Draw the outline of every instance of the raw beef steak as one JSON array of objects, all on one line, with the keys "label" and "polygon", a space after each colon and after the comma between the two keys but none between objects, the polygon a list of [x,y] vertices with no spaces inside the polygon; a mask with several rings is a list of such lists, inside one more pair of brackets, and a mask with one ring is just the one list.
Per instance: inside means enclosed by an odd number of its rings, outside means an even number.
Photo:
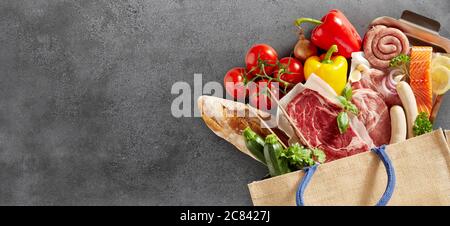
[{"label": "raw beef steak", "polygon": [[[366,132],[364,126],[356,117],[352,117],[350,125],[346,133],[340,134],[336,120],[338,114],[342,111],[342,107],[330,101],[315,91],[310,89],[304,89],[287,104],[286,108],[287,112],[294,122],[296,126],[311,146],[323,149],[327,157],[327,162],[369,150],[373,144]],[[362,135],[366,133],[366,136]]]}]

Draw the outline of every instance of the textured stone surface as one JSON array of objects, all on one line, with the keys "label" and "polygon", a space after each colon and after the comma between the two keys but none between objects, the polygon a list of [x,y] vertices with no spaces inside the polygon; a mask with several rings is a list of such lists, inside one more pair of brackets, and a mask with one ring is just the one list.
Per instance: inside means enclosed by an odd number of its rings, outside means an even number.
[{"label": "textured stone surface", "polygon": [[[156,0],[124,1],[2,0],[0,7],[0,204],[41,205],[111,204],[118,205],[251,205],[247,184],[264,176],[265,168],[236,150],[229,144],[215,136],[199,118],[173,118],[170,112],[170,103],[176,97],[169,92],[174,82],[183,80],[193,84],[193,73],[203,73],[203,81],[221,81],[228,68],[242,66],[245,52],[252,43],[269,42],[282,55],[288,55],[297,38],[292,23],[296,17],[303,16],[318,18],[332,8],[342,8],[361,34],[371,20],[382,15],[399,17],[402,9],[410,9],[435,18],[442,22],[441,34],[450,38],[449,1],[381,1],[279,1],[275,0],[227,1]],[[449,128],[450,101],[445,101],[437,125]]]}]

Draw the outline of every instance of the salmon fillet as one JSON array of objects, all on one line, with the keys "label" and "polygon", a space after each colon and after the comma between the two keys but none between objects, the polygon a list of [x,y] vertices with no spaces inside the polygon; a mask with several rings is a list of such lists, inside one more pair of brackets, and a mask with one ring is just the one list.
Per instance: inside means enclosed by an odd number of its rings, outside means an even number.
[{"label": "salmon fillet", "polygon": [[432,87],[430,71],[432,55],[432,47],[413,46],[411,50],[410,73],[410,85],[414,93],[416,100],[419,113],[420,112],[425,112],[429,115],[431,114],[432,104]]}]

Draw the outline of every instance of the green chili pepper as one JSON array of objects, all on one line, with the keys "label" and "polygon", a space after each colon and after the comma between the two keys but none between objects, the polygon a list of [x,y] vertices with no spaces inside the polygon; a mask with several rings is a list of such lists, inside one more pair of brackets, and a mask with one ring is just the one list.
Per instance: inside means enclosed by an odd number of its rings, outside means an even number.
[{"label": "green chili pepper", "polygon": [[264,147],[264,143],[265,145],[264,139],[262,138],[257,134],[249,127],[248,127],[243,131],[243,135],[245,139],[245,143],[248,150],[260,161],[265,164]]},{"label": "green chili pepper", "polygon": [[269,170],[269,172],[272,177],[284,174],[290,172],[290,170],[288,166],[288,162],[283,159],[280,158],[281,153],[283,152],[283,148],[281,144],[279,143],[277,138],[276,135],[272,134],[266,137],[265,141],[264,150],[264,154],[267,166],[268,166]]}]

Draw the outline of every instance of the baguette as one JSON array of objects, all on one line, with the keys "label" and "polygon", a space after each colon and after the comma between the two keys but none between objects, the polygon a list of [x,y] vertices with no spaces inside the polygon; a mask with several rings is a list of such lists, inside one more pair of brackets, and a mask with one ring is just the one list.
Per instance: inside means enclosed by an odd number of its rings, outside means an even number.
[{"label": "baguette", "polygon": [[[243,131],[246,127],[250,127],[257,134],[264,138],[271,133],[269,130],[263,127],[256,115],[251,114],[248,106],[242,103],[211,96],[200,96],[197,102],[200,114],[207,126],[218,136],[224,139],[233,145],[239,150],[257,160],[258,160],[247,148],[245,144],[245,140],[243,136]],[[271,120],[271,114],[255,109],[259,116],[265,120]],[[278,128],[271,128],[283,142],[286,142],[287,138]]]}]

